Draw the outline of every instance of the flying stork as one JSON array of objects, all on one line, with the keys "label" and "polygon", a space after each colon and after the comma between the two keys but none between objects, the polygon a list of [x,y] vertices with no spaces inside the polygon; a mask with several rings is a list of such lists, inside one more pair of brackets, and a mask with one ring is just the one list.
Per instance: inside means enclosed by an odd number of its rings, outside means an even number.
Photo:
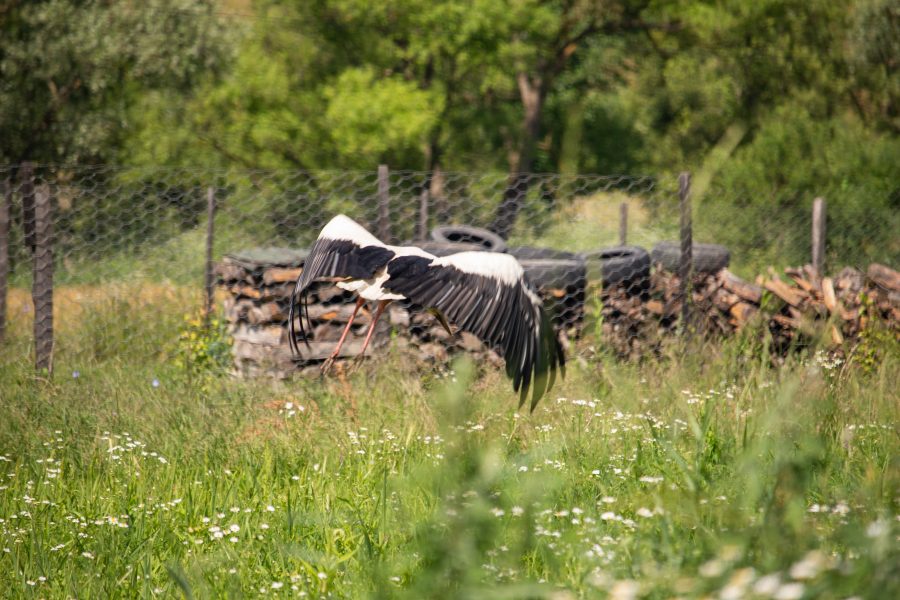
[{"label": "flying stork", "polygon": [[292,293],[289,312],[290,346],[295,356],[300,354],[295,319],[295,306],[299,307],[300,338],[309,346],[306,331],[311,328],[307,307],[304,321],[305,294],[313,281],[325,278],[336,280],[339,287],[357,294],[356,306],[333,352],[323,366],[325,372],[337,356],[358,311],[366,301],[377,301],[377,306],[359,355],[364,354],[379,318],[392,300],[408,299],[432,312],[449,332],[448,321],[473,334],[492,347],[502,349],[507,373],[520,396],[519,407],[524,404],[529,388],[533,388],[531,410],[554,383],[557,367],[564,374],[565,361],[563,351],[542,302],[514,257],[506,254],[474,251],[463,252],[439,258],[417,247],[386,245],[346,215],[337,215],[324,227],[310,252]]}]

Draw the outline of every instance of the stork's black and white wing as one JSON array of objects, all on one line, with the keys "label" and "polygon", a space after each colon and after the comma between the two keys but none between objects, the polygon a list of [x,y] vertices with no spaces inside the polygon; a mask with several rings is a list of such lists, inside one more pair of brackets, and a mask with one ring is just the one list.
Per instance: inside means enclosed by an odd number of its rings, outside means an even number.
[{"label": "stork's black and white wing", "polygon": [[531,407],[532,411],[541,397],[554,383],[557,369],[564,373],[564,354],[541,300],[525,278],[523,270],[514,257],[505,254],[481,252],[463,252],[445,257],[432,259],[416,256],[398,256],[388,263],[388,280],[382,285],[391,292],[402,294],[421,306],[437,309],[462,330],[474,334],[490,346],[501,349],[505,358],[507,375],[513,380],[514,390],[520,393],[520,408],[527,396],[529,387],[533,388]]},{"label": "stork's black and white wing", "polygon": [[289,344],[293,353],[299,354],[295,317],[295,307],[299,306],[300,312],[299,316],[300,336],[308,344],[306,331],[310,326],[307,308],[304,316],[306,293],[311,283],[321,278],[339,278],[364,280],[373,278],[377,272],[385,267],[396,254],[353,220],[343,215],[337,215],[324,227],[306,259],[302,272],[296,283],[290,299],[289,314]]}]

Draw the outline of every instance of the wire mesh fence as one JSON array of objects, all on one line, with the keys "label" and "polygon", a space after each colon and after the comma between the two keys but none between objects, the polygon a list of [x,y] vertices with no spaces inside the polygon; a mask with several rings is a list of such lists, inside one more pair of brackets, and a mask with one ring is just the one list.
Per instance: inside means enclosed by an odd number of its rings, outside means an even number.
[{"label": "wire mesh fence", "polygon": [[[272,363],[284,372],[293,368],[285,337],[288,297],[305,255],[323,225],[338,212],[349,215],[386,243],[418,245],[438,256],[471,248],[513,254],[549,306],[560,335],[570,340],[591,338],[586,347],[605,345],[621,356],[638,356],[685,320],[692,272],[695,304],[714,301],[727,284],[726,276],[708,292],[705,280],[735,260],[723,247],[694,247],[693,263],[683,263],[684,215],[690,216],[689,191],[673,177],[392,171],[261,171],[169,168],[77,167],[22,164],[0,168],[3,202],[0,211],[0,284],[9,288],[8,328],[16,334],[33,330],[38,355],[50,357],[50,332],[56,330],[55,352],[87,342],[100,353],[113,353],[123,344],[161,344],[165,340],[143,334],[131,321],[149,318],[164,324],[202,306],[213,259],[218,292],[214,304],[229,322],[237,365]],[[397,306],[390,322],[432,357],[442,357],[448,348],[475,349],[476,343],[445,334],[418,306]],[[311,340],[323,346],[308,359],[319,359],[340,333],[353,299],[327,283],[316,291],[318,318]],[[772,257],[781,252],[799,264],[799,248],[809,248],[810,219],[778,223],[777,235],[735,242],[745,255]],[[718,304],[717,328],[724,332],[744,320],[741,303],[754,305],[755,290],[742,296],[726,289],[731,296]],[[712,204],[702,207],[694,242],[718,242],[715,220],[704,214]],[[365,315],[352,335],[361,336],[367,324]]]}]

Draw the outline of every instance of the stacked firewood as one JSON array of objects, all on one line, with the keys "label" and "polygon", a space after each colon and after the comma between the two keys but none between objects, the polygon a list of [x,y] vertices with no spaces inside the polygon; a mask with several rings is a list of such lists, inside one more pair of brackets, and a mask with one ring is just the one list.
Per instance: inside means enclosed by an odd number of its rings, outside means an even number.
[{"label": "stacked firewood", "polygon": [[[232,337],[235,373],[244,376],[268,375],[284,378],[299,370],[315,372],[317,363],[331,355],[354,309],[355,299],[353,294],[340,289],[332,282],[315,282],[309,289],[306,308],[311,324],[307,337],[309,345],[301,344],[302,359],[295,360],[290,352],[287,323],[291,292],[302,269],[305,253],[282,249],[269,249],[226,255],[215,270],[220,288],[224,293],[224,313]],[[384,319],[380,319],[366,354],[389,342],[392,327],[402,334],[397,343],[412,347],[420,359],[441,362],[457,351],[473,353],[486,360],[499,364],[500,358],[488,349],[472,334],[454,331],[452,337],[429,312],[409,303],[395,302],[389,306]],[[339,358],[350,358],[359,355],[373,316],[369,306],[363,306],[356,315],[347,338],[342,346]]]},{"label": "stacked firewood", "polygon": [[[883,265],[871,264],[865,274],[848,266],[835,277],[821,277],[811,265],[786,269],[784,279],[770,268],[767,277],[761,276],[753,283],[745,281],[725,268],[714,274],[700,274],[692,280],[688,327],[695,334],[715,337],[729,335],[752,322],[764,321],[772,335],[774,350],[783,351],[794,345],[824,338],[835,347],[854,340],[870,319],[876,318],[900,330],[900,273]],[[619,357],[638,358],[657,352],[663,340],[673,335],[681,324],[682,307],[679,277],[658,267],[650,277],[649,290],[638,294],[620,285],[601,291],[603,339]]]},{"label": "stacked firewood", "polygon": [[[305,253],[283,249],[268,249],[228,255],[215,267],[219,285],[224,292],[224,312],[233,340],[233,351],[236,373],[245,376],[267,375],[286,377],[305,365],[293,359],[288,343],[287,321],[291,294],[305,258]],[[308,333],[309,346],[303,345],[304,363],[322,360],[330,355],[354,309],[354,297],[330,282],[316,282],[309,291],[307,309],[312,328]],[[359,312],[340,353],[341,357],[356,356],[361,349],[365,334],[371,322],[372,315],[365,306]],[[389,323],[379,323],[370,345],[372,349],[384,344],[388,339]]]}]

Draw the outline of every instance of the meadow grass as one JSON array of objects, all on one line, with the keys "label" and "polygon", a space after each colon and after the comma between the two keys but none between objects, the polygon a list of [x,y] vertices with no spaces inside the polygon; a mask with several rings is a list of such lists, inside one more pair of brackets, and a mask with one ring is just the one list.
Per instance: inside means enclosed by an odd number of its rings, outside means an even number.
[{"label": "meadow grass", "polygon": [[27,321],[15,318],[0,357],[0,596],[29,598],[176,597],[581,598],[888,598],[900,596],[898,388],[900,365],[896,342],[881,349],[875,362],[835,361],[820,353],[798,354],[776,369],[748,338],[721,345],[673,346],[662,359],[631,365],[609,358],[598,339],[584,340],[565,377],[533,413],[517,412],[509,384],[496,369],[462,360],[451,367],[424,366],[398,346],[346,373],[287,382],[233,379],[196,353],[196,331],[181,318],[188,293],[174,289],[93,299],[75,326],[60,331],[53,378],[35,378],[31,368]]}]

